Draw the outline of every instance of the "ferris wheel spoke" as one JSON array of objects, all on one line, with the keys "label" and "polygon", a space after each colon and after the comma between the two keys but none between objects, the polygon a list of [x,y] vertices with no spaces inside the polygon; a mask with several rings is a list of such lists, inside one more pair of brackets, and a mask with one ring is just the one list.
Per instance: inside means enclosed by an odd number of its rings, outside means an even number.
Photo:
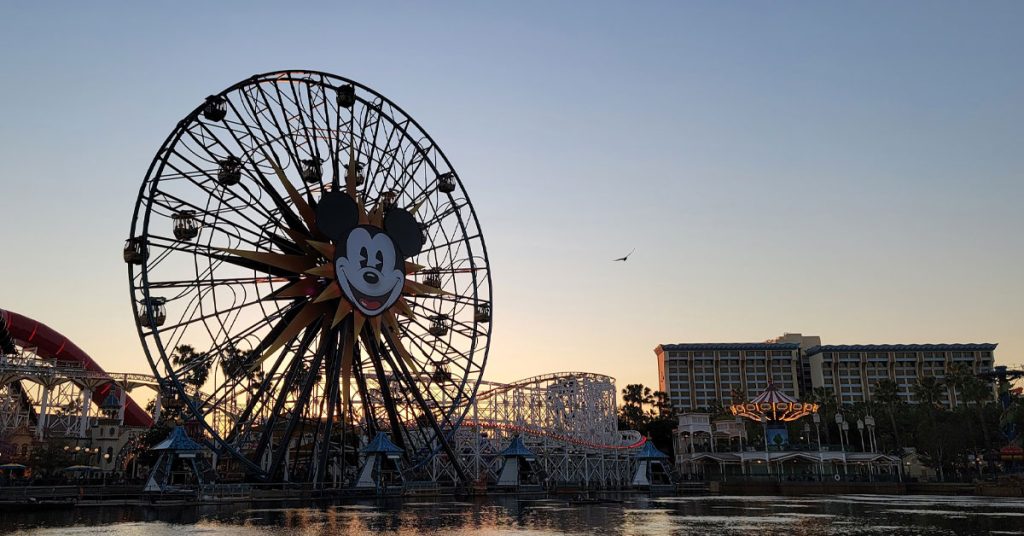
[{"label": "ferris wheel spoke", "polygon": [[[206,181],[197,181],[192,177],[185,177],[211,199],[215,199],[221,202],[220,208],[213,210],[206,209],[203,211],[216,221],[221,221],[227,213],[244,221],[246,228],[257,229],[265,232],[272,228],[280,228],[279,218],[271,214],[268,208],[259,203],[255,203],[240,196],[231,188],[221,188],[215,179],[208,176]],[[238,205],[228,204],[219,192],[225,192],[229,194],[241,204]],[[260,221],[256,221],[247,214],[250,210],[261,217]],[[237,226],[239,222],[233,220],[228,220],[230,225]],[[263,233],[252,233],[259,236]]]},{"label": "ferris wheel spoke", "polygon": [[245,233],[254,238],[245,238],[238,231],[241,227],[235,223],[224,223],[218,215],[209,211],[205,208],[200,207],[171,195],[164,192],[160,192],[161,196],[170,200],[178,203],[177,207],[173,207],[166,201],[162,201],[157,196],[152,200],[152,204],[163,207],[176,213],[184,207],[188,207],[188,209],[193,211],[194,216],[208,215],[210,221],[203,221],[203,227],[211,229],[211,232],[216,232],[228,237],[232,238],[255,247],[261,247],[261,241],[263,237],[260,233],[251,231],[245,229]]},{"label": "ferris wheel spoke", "polygon": [[[381,348],[377,348],[377,353],[388,360],[390,367],[403,376],[412,395],[421,408],[428,406],[405,363],[392,352]],[[468,478],[459,462],[459,458],[452,449],[449,439],[439,425],[432,411],[426,411],[422,414],[427,418],[429,424],[434,430],[437,438],[450,458],[452,463],[462,482],[469,482]],[[393,350],[394,346],[389,334],[384,333],[389,345]]]},{"label": "ferris wheel spoke", "polygon": [[[241,189],[250,193],[251,199],[246,199],[237,193],[235,189],[231,187],[216,188],[219,186],[214,172],[202,168],[187,160],[186,161],[206,177],[209,181],[217,185],[212,188],[207,188],[202,184],[195,184],[205,191],[209,196],[219,198],[218,192],[223,192],[238,200],[243,205],[239,206],[232,206],[234,212],[240,212],[240,209],[251,209],[264,217],[262,223],[256,222],[250,219],[249,221],[258,228],[263,228],[268,224],[279,225],[280,218],[271,213],[271,208],[263,205],[259,198],[248,191],[248,187],[240,182]],[[256,185],[261,187],[260,193],[269,193],[273,201],[273,192],[269,192],[261,181],[256,181]],[[208,126],[201,124],[204,130],[212,136],[216,137]],[[226,152],[231,155],[230,151],[223,143],[219,142]],[[235,142],[241,147],[241,141],[236,137]],[[210,153],[211,157],[218,159],[218,155]],[[181,173],[191,178],[192,174]],[[190,137],[195,135],[189,131]],[[259,170],[255,170],[258,175]],[[276,208],[281,209],[275,204]]]},{"label": "ferris wheel spoke", "polygon": [[[283,226],[294,230],[305,229],[301,219],[293,210],[291,206],[277,191],[257,163],[253,162],[252,170],[255,174],[256,182],[269,197],[284,220]],[[249,152],[253,153],[258,147],[264,158],[269,159],[273,158],[276,162],[280,162],[271,147],[271,153],[267,153],[267,148],[260,143]],[[248,135],[255,140],[260,140],[247,124],[244,126]],[[227,104],[237,116],[242,117],[233,102],[228,99]],[[237,136],[234,130],[230,130],[235,140],[240,146],[245,146]],[[260,124],[260,131],[266,133]],[[269,139],[264,137],[265,142],[269,143]]]},{"label": "ferris wheel spoke", "polygon": [[[483,331],[477,329],[470,324],[468,324],[455,318],[449,318],[452,322],[452,330],[467,338],[471,338],[483,335]],[[423,309],[434,316],[441,315],[442,311],[428,306],[422,303],[410,302],[415,308]],[[456,325],[457,326],[462,329],[456,330]]]},{"label": "ferris wheel spoke", "polygon": [[[315,106],[312,101],[311,84],[304,84],[308,98],[308,107],[303,106],[303,100],[299,95],[295,80],[291,80],[288,85],[292,94],[292,102],[296,109],[294,116],[298,118],[305,140],[309,143],[311,156],[318,161],[323,162],[317,141],[321,138],[317,133],[316,124],[316,120],[314,114]],[[308,113],[309,124],[306,123]]]},{"label": "ferris wheel spoke", "polygon": [[[320,365],[324,356],[324,349],[321,348],[313,354],[310,366],[305,371],[301,391],[297,398],[290,415],[283,436],[283,441],[285,448],[278,449],[273,455],[268,473],[272,475],[276,474],[287,450],[287,446],[293,435],[296,427],[302,415],[302,407],[308,402],[311,391],[315,382]],[[320,329],[319,322],[314,325],[308,329],[314,332]]]},{"label": "ferris wheel spoke", "polygon": [[[273,405],[266,422],[264,424],[264,431],[255,450],[255,459],[261,459],[270,442],[278,420],[283,414],[283,410],[291,394],[291,390],[298,378],[296,376],[304,370],[305,357],[311,344],[316,337],[319,324],[308,328],[302,336],[302,338],[289,363],[285,374],[281,376],[281,382],[276,390],[267,392],[273,396]],[[280,355],[282,360],[287,351],[282,351]],[[285,445],[291,437],[284,437]],[[293,414],[298,414],[297,410],[293,408]]]},{"label": "ferris wheel spoke", "polygon": [[445,218],[451,215],[456,214],[468,204],[464,202],[459,204],[453,204],[448,208],[443,211],[432,216],[431,219],[424,221],[423,223],[428,229],[439,223]]},{"label": "ferris wheel spoke", "polygon": [[[286,116],[287,112],[284,103],[280,100],[273,100],[269,94],[264,90],[263,84],[256,84],[255,89],[268,105],[268,109],[271,113],[266,114],[280,135],[278,139],[286,140],[285,149],[294,163],[298,165],[301,158],[301,151],[296,142],[296,139]],[[278,82],[272,84],[275,93],[280,97],[280,92]],[[272,101],[276,106],[269,105]]]}]

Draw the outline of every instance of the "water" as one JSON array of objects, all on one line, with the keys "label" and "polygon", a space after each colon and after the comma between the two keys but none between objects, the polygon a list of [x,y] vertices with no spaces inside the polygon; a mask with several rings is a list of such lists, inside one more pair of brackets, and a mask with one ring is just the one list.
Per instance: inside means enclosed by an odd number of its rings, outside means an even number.
[{"label": "water", "polygon": [[841,496],[789,497],[658,497],[622,496],[622,504],[572,505],[557,499],[526,500],[507,497],[488,498],[470,502],[421,500],[346,503],[310,508],[233,505],[186,507],[109,507],[0,514],[0,533],[71,536],[94,535],[208,535],[280,536],[285,534],[316,535],[462,535],[477,534],[542,536],[556,534],[599,535],[706,534],[862,535],[875,534],[1024,534],[1024,500],[964,497],[847,495]]}]

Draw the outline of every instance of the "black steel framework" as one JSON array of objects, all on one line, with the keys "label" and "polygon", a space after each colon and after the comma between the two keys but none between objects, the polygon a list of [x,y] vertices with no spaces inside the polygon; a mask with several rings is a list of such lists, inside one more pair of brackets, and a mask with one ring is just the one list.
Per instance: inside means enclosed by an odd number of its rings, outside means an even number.
[{"label": "black steel framework", "polygon": [[[172,391],[210,447],[248,474],[264,481],[309,481],[325,486],[338,482],[352,459],[352,433],[386,431],[404,451],[409,472],[421,471],[436,453],[451,457],[447,439],[463,419],[480,382],[489,347],[492,304],[488,255],[477,217],[459,177],[439,147],[415,121],[382,95],[355,81],[322,72],[286,71],[256,75],[208,98],[178,123],[154,157],[138,195],[129,242],[139,253],[126,258],[138,333],[153,371]],[[317,237],[305,214],[324,192],[343,189],[355,183],[354,197],[363,207],[400,206],[416,215],[426,243],[407,279],[439,288],[442,292],[405,295],[407,314],[395,316],[398,330],[380,329],[367,320],[359,329],[351,316],[339,322],[328,303],[318,303],[328,279],[299,260],[294,266],[231,254],[239,250],[322,263],[331,261],[308,244]],[[351,393],[341,392],[345,375],[352,377]],[[346,180],[355,169],[359,180]],[[342,357],[352,355],[350,368]]]}]

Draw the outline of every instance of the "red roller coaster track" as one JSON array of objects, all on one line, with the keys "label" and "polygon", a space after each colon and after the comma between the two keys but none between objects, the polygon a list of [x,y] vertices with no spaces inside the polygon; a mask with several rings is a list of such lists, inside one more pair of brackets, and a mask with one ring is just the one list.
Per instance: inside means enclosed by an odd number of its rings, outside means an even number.
[{"label": "red roller coaster track", "polygon": [[[79,363],[88,371],[106,374],[100,365],[74,343],[56,331],[42,323],[16,313],[0,309],[0,315],[10,335],[19,346],[35,348],[35,353],[41,357]],[[132,399],[126,395],[125,403],[124,424],[128,426],[148,427],[153,425],[152,417]],[[93,391],[92,400],[99,405],[105,400],[114,384],[109,383]]]}]

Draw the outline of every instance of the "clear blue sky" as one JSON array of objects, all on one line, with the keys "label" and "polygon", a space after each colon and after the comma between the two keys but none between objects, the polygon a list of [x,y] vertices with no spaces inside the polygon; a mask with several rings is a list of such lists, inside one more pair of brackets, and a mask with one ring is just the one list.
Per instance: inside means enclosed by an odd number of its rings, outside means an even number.
[{"label": "clear blue sky", "polygon": [[[424,125],[459,170],[480,216],[494,268],[495,334],[487,377],[499,381],[559,370],[589,370],[630,382],[657,383],[653,349],[658,343],[762,340],[789,330],[819,335],[828,343],[999,342],[998,361],[1024,362],[1024,209],[1024,2],[919,2],[506,2],[315,3],[205,2],[7,2],[0,5],[0,215],[0,306],[34,317],[69,335],[109,369],[147,370],[130,314],[126,271],[120,256],[140,182],[155,151],[175,123],[207,95],[260,71],[307,68],[332,72],[361,81],[388,96]],[[628,264],[608,261],[637,248]]]}]

